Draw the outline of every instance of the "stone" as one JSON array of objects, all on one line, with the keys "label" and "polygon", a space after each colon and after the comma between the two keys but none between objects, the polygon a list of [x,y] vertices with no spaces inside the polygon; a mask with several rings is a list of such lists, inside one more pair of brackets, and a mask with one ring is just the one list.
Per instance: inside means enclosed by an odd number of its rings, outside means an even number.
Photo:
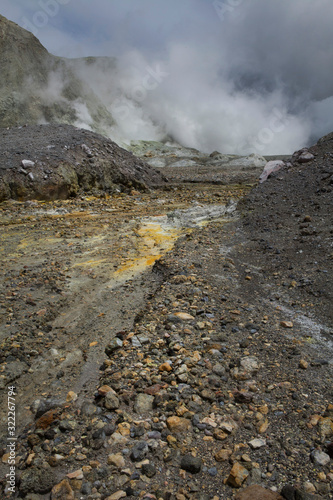
[{"label": "stone", "polygon": [[333,419],[329,417],[328,418],[324,418],[319,421],[319,431],[322,438],[324,440],[329,437],[333,435]]},{"label": "stone", "polygon": [[125,498],[127,495],[126,491],[120,490],[118,491],[107,497],[106,496],[106,500],[120,500],[121,498]]},{"label": "stone", "polygon": [[181,418],[176,416],[172,416],[168,418],[166,422],[168,427],[171,432],[176,433],[181,433],[185,432],[189,430],[191,426],[191,424],[190,420],[183,418]]},{"label": "stone", "polygon": [[228,461],[230,457],[232,454],[232,450],[228,449],[222,449],[215,453],[214,457],[217,462],[219,462]]},{"label": "stone", "polygon": [[75,496],[73,491],[69,483],[68,479],[64,479],[58,484],[53,487],[51,493],[51,500],[74,500]]},{"label": "stone", "polygon": [[200,457],[194,457],[191,455],[185,455],[181,460],[180,468],[189,472],[193,474],[199,473],[201,471],[202,465],[202,461]]},{"label": "stone", "polygon": [[233,466],[227,479],[226,482],[229,485],[236,488],[240,488],[249,475],[249,471],[240,464],[237,461]]},{"label": "stone", "polygon": [[111,391],[107,393],[105,397],[104,404],[105,408],[106,408],[110,410],[115,410],[119,408],[120,404],[118,397]]},{"label": "stone", "polygon": [[261,183],[268,179],[270,175],[274,172],[276,172],[286,165],[285,164],[284,162],[280,160],[275,160],[267,162],[262,173],[259,178],[259,183]]},{"label": "stone", "polygon": [[140,393],[136,398],[134,406],[134,411],[139,414],[143,413],[147,413],[151,411],[152,411],[153,408],[154,396],[148,394]]},{"label": "stone", "polygon": [[98,394],[103,397],[106,396],[107,393],[111,391],[114,392],[112,388],[107,385],[104,385],[99,388],[98,389]]},{"label": "stone", "polygon": [[66,476],[70,479],[82,480],[84,476],[83,473],[82,469],[79,469],[71,473],[68,473]]},{"label": "stone", "polygon": [[313,154],[307,151],[306,151],[302,153],[301,153],[299,157],[298,158],[298,162],[302,163],[306,163],[311,161],[315,158]]},{"label": "stone", "polygon": [[50,473],[49,469],[40,467],[30,467],[22,472],[20,479],[20,483],[19,490],[21,494],[25,495],[30,492],[38,493],[43,494],[50,492],[54,484],[52,475]]},{"label": "stone", "polygon": [[243,369],[250,373],[254,372],[258,370],[260,366],[258,358],[257,358],[253,356],[249,356],[241,359],[240,364]]},{"label": "stone", "polygon": [[264,446],[266,446],[266,440],[264,439],[259,439],[257,438],[252,440],[248,443],[252,449],[258,449]]},{"label": "stone", "polygon": [[190,321],[196,319],[193,316],[187,313],[182,312],[178,312],[173,315],[175,316],[183,321]]},{"label": "stone", "polygon": [[306,360],[302,359],[299,362],[299,367],[302,369],[307,369],[309,365],[309,364]]},{"label": "stone", "polygon": [[142,465],[142,473],[149,478],[151,478],[155,476],[157,471],[156,468],[153,464],[149,463]]},{"label": "stone", "polygon": [[330,462],[330,456],[324,452],[317,450],[315,450],[315,451],[311,453],[311,458],[313,462],[317,465],[324,466],[328,465]]},{"label": "stone", "polygon": [[21,164],[24,168],[30,168],[34,167],[35,164],[36,163],[30,160],[23,160],[22,159]]},{"label": "stone", "polygon": [[166,372],[164,371],[168,372],[172,371],[172,367],[171,367],[170,363],[166,362],[164,363],[162,363],[159,367],[159,371],[162,372]]},{"label": "stone", "polygon": [[117,467],[120,468],[124,468],[125,466],[125,461],[123,455],[120,453],[116,453],[118,454],[112,454],[108,456],[108,465],[112,465]]},{"label": "stone", "polygon": [[122,347],[123,347],[123,341],[121,340],[117,337],[116,337],[106,346],[105,351],[105,352],[110,358],[114,352]]},{"label": "stone", "polygon": [[293,326],[293,322],[291,321],[281,321],[280,324],[282,327],[287,328],[292,328]]},{"label": "stone", "polygon": [[283,500],[283,497],[279,494],[270,490],[264,488],[256,484],[248,487],[237,493],[234,500]]},{"label": "stone", "polygon": [[143,460],[148,452],[149,449],[147,443],[144,441],[138,441],[134,446],[132,449],[130,457],[133,462],[139,462]]}]

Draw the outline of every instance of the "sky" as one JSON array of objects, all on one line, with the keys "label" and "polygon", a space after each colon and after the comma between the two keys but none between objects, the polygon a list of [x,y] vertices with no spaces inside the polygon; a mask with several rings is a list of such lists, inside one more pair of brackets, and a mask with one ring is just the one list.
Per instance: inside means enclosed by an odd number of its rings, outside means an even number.
[{"label": "sky", "polygon": [[224,153],[288,154],[315,141],[323,135],[333,130],[333,17],[332,0],[199,0],[53,0],[2,0],[0,13],[36,35],[43,45],[53,54],[65,57],[102,56],[117,57],[118,63],[117,75],[103,78],[89,75],[91,84],[112,111],[119,124],[120,134],[128,139],[161,139],[166,135],[186,146],[195,147],[207,152],[218,150]]}]

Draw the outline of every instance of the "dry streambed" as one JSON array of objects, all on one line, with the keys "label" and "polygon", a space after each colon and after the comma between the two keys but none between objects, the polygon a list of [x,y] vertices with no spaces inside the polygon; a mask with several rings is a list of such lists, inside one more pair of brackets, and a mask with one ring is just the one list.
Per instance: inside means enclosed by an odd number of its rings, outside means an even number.
[{"label": "dry streambed", "polygon": [[[208,188],[204,190],[183,188],[143,195],[134,191],[131,196],[123,195],[107,199],[83,198],[79,200],[48,203],[38,202],[8,202],[1,205],[0,222],[2,226],[0,247],[2,283],[0,300],[1,338],[2,351],[0,381],[3,389],[9,383],[15,383],[19,395],[18,426],[24,426],[31,418],[30,406],[35,399],[51,395],[64,399],[69,390],[74,390],[80,397],[91,383],[93,387],[98,378],[98,368],[104,357],[104,347],[118,330],[130,329],[138,312],[143,308],[147,297],[158,286],[159,276],[151,271],[153,264],[172,248],[177,239],[197,225],[225,216],[227,198],[240,196],[241,190]],[[6,416],[3,412],[1,426],[6,425]]]}]

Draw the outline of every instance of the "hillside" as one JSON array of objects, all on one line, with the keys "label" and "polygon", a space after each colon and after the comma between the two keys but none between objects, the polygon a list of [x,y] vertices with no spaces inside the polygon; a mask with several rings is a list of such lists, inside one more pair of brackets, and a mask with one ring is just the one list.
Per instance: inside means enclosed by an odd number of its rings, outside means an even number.
[{"label": "hillside", "polygon": [[[9,127],[27,124],[56,123],[79,125],[83,122],[96,132],[105,133],[114,123],[113,117],[100,100],[89,87],[77,74],[78,69],[84,67],[91,68],[97,59],[87,58],[71,60],[54,56],[47,51],[35,36],[4,17],[0,15],[0,127]],[[112,65],[114,61],[110,59],[102,64]]]}]

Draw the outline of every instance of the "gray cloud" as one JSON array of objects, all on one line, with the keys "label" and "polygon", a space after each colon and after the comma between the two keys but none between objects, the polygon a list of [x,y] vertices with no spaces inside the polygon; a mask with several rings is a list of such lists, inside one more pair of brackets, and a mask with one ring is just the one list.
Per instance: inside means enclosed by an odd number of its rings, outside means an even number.
[{"label": "gray cloud", "polygon": [[[166,2],[159,0],[124,0],[120,2],[105,0],[17,0],[14,6],[12,0],[3,0],[2,13],[21,25],[28,19],[32,24],[37,13],[58,2],[58,14],[49,16],[47,25],[37,28],[37,36],[50,52],[71,57],[87,55],[117,56],[119,61],[117,74],[87,75],[91,84],[118,118],[120,127],[112,132],[126,138],[161,138],[165,133],[186,145],[210,151],[216,149],[227,152],[289,153],[333,129],[333,116],[330,111],[333,107],[333,74],[331,70],[333,55],[332,31],[333,13],[330,0],[280,0],[274,3],[263,0],[170,0]],[[157,80],[149,76],[149,71],[161,71],[164,76]]]}]

